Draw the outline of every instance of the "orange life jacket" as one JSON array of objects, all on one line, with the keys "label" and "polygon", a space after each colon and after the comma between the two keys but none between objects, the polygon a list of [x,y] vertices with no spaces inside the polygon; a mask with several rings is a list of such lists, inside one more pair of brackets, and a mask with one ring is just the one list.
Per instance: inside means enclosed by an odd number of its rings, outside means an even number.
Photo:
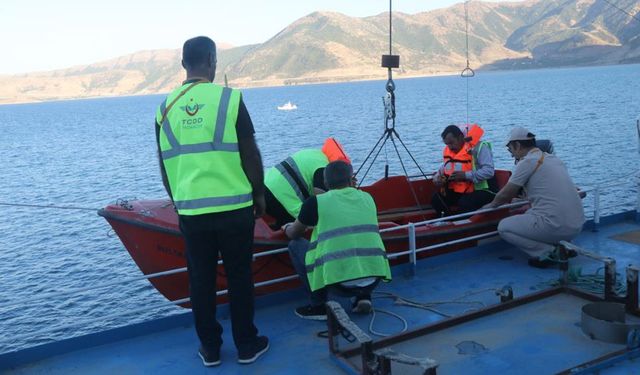
[{"label": "orange life jacket", "polygon": [[347,154],[344,151],[341,145],[338,141],[331,137],[326,139],[324,144],[321,150],[327,157],[330,162],[341,160],[351,164],[351,161]]},{"label": "orange life jacket", "polygon": [[[467,135],[463,147],[456,153],[452,152],[446,145],[443,151],[444,169],[444,175],[448,177],[452,175],[455,171],[469,172],[474,170],[472,153],[472,149],[477,145],[484,132],[477,124],[472,124],[468,129]],[[449,189],[457,193],[470,193],[474,191],[474,185],[472,181],[468,180],[462,181],[450,181],[448,184]]]}]

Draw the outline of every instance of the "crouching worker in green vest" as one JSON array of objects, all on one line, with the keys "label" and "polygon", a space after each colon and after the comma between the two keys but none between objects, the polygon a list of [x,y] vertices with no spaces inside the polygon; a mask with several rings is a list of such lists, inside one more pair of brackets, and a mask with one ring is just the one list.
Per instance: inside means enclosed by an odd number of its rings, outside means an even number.
[{"label": "crouching worker in green vest", "polygon": [[[310,294],[311,304],[296,309],[295,313],[301,318],[315,320],[326,320],[326,303],[329,292],[354,298],[352,311],[358,313],[369,313],[372,307],[371,294],[381,280],[391,281],[390,269],[383,243],[379,233],[376,206],[370,195],[353,187],[353,171],[351,165],[343,161],[336,161],[328,164],[324,171],[324,177],[328,192],[309,198],[303,203],[298,218],[292,223],[286,224],[283,229],[286,235],[293,240],[289,243],[289,252],[294,266],[302,281],[305,288]],[[308,227],[314,227],[310,242],[301,237]]]}]

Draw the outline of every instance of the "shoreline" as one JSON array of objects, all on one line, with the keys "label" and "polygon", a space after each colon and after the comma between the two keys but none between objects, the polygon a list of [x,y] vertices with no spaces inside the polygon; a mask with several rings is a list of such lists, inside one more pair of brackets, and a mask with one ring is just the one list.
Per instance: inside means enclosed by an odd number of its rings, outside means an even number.
[{"label": "shoreline", "polygon": [[[248,81],[230,81],[231,86],[240,89],[246,89],[267,88],[310,85],[331,84],[354,82],[381,81],[386,81],[386,72],[382,72],[382,67],[380,76],[371,75],[351,76],[322,76],[314,77]],[[48,97],[39,99],[29,98],[25,100],[20,100],[16,98],[0,97],[0,106],[44,103],[64,101],[83,100],[110,98],[135,97],[149,95],[161,95],[166,94],[170,91],[160,91],[158,92],[149,92],[136,94],[104,95],[71,96],[67,97]],[[629,64],[576,65],[549,66],[547,67],[525,67],[517,69],[486,69],[478,68],[474,70],[477,72],[506,72],[557,69],[574,69],[613,66],[634,65],[634,62]],[[421,74],[402,74],[395,72],[394,80],[451,76],[459,75],[461,71],[444,71],[435,73]],[[222,82],[213,81],[217,84],[222,84]]]}]

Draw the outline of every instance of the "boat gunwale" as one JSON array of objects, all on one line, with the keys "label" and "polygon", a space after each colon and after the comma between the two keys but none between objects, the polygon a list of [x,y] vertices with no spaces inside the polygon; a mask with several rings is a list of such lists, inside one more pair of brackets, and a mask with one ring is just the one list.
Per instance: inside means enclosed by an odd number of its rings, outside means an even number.
[{"label": "boat gunwale", "polygon": [[[472,222],[462,225],[451,225],[434,227],[422,226],[416,228],[416,239],[427,239],[431,237],[451,235],[457,232],[461,231],[482,229],[496,224],[503,218],[497,218],[484,221],[476,222]],[[148,223],[134,218],[123,217],[104,208],[97,211],[98,215],[108,220],[113,220],[141,228],[172,235],[182,237],[181,232],[161,225]],[[383,241],[397,242],[406,240],[408,233],[408,228],[403,228],[393,229],[393,227],[385,227],[389,234],[381,233]],[[272,240],[254,239],[254,245],[267,246],[287,246],[288,240]],[[397,231],[404,231],[404,234],[393,234]],[[393,223],[398,226],[407,225],[405,224]],[[389,223],[387,221],[382,223]],[[274,233],[278,231],[271,231]]]}]

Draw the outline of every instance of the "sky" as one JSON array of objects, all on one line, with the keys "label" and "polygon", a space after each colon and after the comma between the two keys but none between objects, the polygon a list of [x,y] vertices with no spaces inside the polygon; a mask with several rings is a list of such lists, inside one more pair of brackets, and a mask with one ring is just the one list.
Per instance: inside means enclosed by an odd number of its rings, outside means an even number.
[{"label": "sky", "polygon": [[[199,35],[207,35],[218,43],[223,42],[237,46],[264,42],[297,19],[318,10],[338,12],[359,17],[375,15],[387,11],[389,6],[389,0],[180,0],[176,1],[156,0],[40,0],[1,0],[0,5],[0,74],[11,74],[56,69],[96,62],[143,50],[153,49],[180,48],[186,39]],[[411,14],[451,6],[463,0],[394,0],[392,9]]]}]

